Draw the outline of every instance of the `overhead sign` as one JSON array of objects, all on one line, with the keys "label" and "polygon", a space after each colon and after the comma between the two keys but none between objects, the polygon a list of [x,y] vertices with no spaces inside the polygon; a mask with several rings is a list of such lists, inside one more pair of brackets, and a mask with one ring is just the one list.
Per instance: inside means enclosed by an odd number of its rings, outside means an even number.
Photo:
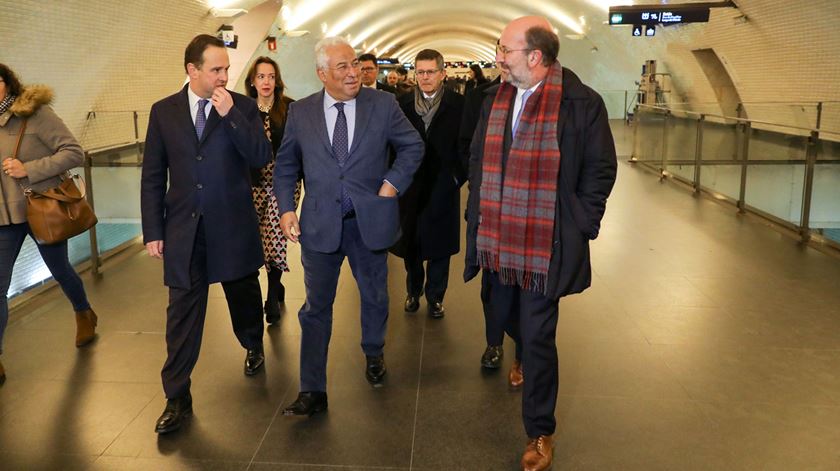
[{"label": "overhead sign", "polygon": [[609,8],[609,25],[655,25],[659,24],[668,25],[701,22],[709,22],[710,8],[706,6],[700,6],[682,5],[678,6],[658,5],[635,5],[633,6],[617,6]]},{"label": "overhead sign", "polygon": [[635,25],[633,26],[632,35],[635,37],[640,37],[643,35],[643,31],[644,27],[643,25]]},{"label": "overhead sign", "polygon": [[656,32],[656,26],[652,25],[647,25],[645,29],[645,36],[647,37],[651,37],[655,36]]}]

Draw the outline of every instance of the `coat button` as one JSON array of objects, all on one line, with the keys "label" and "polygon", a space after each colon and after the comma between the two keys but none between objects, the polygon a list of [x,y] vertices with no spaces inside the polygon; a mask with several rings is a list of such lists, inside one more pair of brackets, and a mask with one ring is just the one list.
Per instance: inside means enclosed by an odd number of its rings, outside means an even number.
[{"label": "coat button", "polygon": [[196,212],[192,212],[191,215],[192,218],[196,218],[197,215]]},{"label": "coat button", "polygon": [[196,185],[196,188],[199,189],[199,190],[203,188],[203,185],[199,183],[199,184]]},{"label": "coat button", "polygon": [[196,158],[196,160],[200,161],[203,160],[203,156],[199,155]]}]

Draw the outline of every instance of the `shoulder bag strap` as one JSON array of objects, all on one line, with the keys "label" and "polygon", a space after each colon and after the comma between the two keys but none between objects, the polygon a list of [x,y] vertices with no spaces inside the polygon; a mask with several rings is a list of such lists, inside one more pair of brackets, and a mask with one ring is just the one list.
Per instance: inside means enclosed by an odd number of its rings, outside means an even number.
[{"label": "shoulder bag strap", "polygon": [[[18,155],[28,122],[28,118],[23,118],[22,121],[14,151],[11,158],[20,160],[18,157]],[[27,197],[31,192],[31,188],[29,189],[25,188],[22,184],[18,183],[21,188]]]},{"label": "shoulder bag strap", "polygon": [[24,136],[28,120],[26,117],[22,121],[21,127],[19,131],[17,140],[12,157],[13,159],[17,159],[21,144],[23,136]]}]

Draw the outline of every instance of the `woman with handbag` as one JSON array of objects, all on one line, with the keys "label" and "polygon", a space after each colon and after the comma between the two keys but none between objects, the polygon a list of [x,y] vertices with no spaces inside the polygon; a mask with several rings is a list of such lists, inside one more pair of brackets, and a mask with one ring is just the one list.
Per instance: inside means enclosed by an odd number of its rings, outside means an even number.
[{"label": "woman with handbag", "polygon": [[[2,342],[9,315],[7,297],[14,264],[27,234],[35,240],[41,257],[75,309],[77,329],[75,343],[78,348],[94,340],[97,317],[89,305],[82,281],[69,261],[67,240],[48,245],[39,243],[33,234],[27,221],[27,197],[30,192],[44,192],[60,185],[63,181],[62,176],[69,170],[82,164],[84,157],[81,147],[63,122],[48,105],[52,102],[52,90],[42,86],[22,87],[14,72],[4,64],[0,64],[0,160],[2,167],[0,174],[0,354],[2,354]],[[0,385],[5,381],[5,370],[0,362]]]},{"label": "woman with handbag", "polygon": [[[272,145],[272,162],[260,169],[252,169],[251,181],[253,197],[258,217],[268,279],[267,292],[264,308],[267,324],[274,324],[280,320],[281,312],[280,305],[285,301],[285,288],[281,282],[282,273],[289,270],[287,262],[287,241],[280,228],[280,213],[273,189],[273,181],[274,159],[283,137],[288,107],[294,100],[284,95],[285,86],[282,80],[277,63],[270,58],[263,56],[257,58],[249,70],[246,79],[247,94],[256,99],[261,117],[263,118],[265,133]],[[295,192],[295,204],[299,202],[301,185],[299,180]]]}]

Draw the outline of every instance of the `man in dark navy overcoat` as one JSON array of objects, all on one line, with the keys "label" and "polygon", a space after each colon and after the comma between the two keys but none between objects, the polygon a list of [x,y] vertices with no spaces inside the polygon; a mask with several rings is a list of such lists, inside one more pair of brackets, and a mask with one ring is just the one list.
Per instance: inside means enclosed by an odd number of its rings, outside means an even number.
[{"label": "man in dark navy overcoat", "polygon": [[255,102],[248,97],[226,90],[229,62],[224,43],[213,36],[199,35],[186,48],[184,65],[190,81],[181,91],[154,104],[150,113],[142,173],[141,198],[143,235],[148,254],[164,261],[164,282],[169,288],[166,334],[168,356],[162,371],[162,381],[167,400],[166,408],[156,424],[156,433],[167,433],[178,429],[191,414],[190,376],[199,354],[210,283],[221,282],[227,299],[234,331],[241,345],[246,349],[245,375],[254,375],[263,364],[263,330],[261,297],[258,274],[263,258],[257,218],[251,195],[249,167],[262,167],[268,163],[271,152]]}]

